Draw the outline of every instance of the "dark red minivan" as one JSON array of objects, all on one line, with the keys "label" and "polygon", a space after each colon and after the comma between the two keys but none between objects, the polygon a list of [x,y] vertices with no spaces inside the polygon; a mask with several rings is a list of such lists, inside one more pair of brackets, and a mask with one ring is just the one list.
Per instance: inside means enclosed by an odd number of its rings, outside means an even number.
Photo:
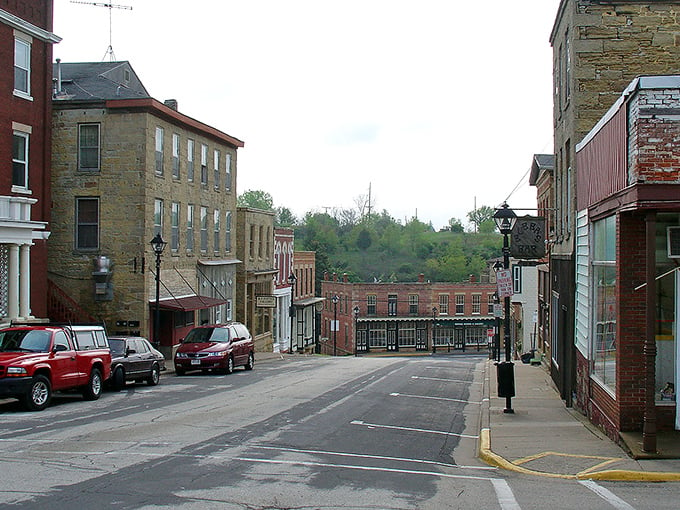
[{"label": "dark red minivan", "polygon": [[254,366],[254,344],[248,329],[243,324],[236,322],[224,324],[200,326],[193,328],[179,346],[174,357],[175,373],[180,376],[191,370],[214,371],[230,374],[236,366],[244,366],[246,370],[252,370]]}]

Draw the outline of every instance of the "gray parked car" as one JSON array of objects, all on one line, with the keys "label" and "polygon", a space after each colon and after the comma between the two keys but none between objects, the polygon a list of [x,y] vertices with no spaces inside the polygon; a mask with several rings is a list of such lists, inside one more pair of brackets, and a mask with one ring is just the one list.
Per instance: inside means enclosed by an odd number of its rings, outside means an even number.
[{"label": "gray parked car", "polygon": [[153,386],[158,384],[160,380],[160,372],[166,369],[164,356],[149,343],[147,339],[140,337],[113,336],[109,338],[112,359],[110,384],[114,389],[119,390],[125,387],[126,382],[132,381],[137,382],[145,382],[149,385]]}]

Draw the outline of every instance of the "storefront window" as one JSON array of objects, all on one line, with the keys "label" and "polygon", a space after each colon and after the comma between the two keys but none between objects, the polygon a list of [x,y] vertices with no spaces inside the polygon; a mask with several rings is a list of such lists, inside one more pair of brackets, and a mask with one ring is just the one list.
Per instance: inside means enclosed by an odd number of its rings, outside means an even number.
[{"label": "storefront window", "polygon": [[616,317],[617,313],[616,302],[616,216],[612,216],[593,223],[593,248],[592,273],[594,341],[591,346],[592,350],[591,357],[593,364],[592,375],[611,391],[615,391],[616,377]]}]

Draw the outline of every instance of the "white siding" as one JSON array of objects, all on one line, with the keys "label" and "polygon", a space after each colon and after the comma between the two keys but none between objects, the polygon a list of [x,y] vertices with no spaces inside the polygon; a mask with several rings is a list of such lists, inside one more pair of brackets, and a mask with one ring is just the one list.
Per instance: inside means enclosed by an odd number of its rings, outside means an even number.
[{"label": "white siding", "polygon": [[576,260],[575,269],[576,273],[575,294],[575,342],[576,346],[584,357],[588,360],[589,319],[589,242],[589,227],[587,209],[577,213],[576,238]]}]

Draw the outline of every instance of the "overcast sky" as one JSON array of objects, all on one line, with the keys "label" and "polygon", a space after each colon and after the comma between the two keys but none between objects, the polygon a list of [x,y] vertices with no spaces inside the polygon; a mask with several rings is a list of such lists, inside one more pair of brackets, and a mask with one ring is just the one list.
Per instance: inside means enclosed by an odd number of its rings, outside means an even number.
[{"label": "overcast sky", "polygon": [[536,208],[536,190],[527,183],[533,153],[552,153],[552,50],[548,40],[560,0],[462,2],[454,0],[192,0],[114,0],[113,6],[130,6],[132,10],[61,0],[54,0],[54,32],[64,39],[54,47],[54,57],[66,62],[96,62],[109,59],[109,15],[113,22],[111,43],[116,60],[128,60],[152,96],[158,100],[177,99],[180,111],[246,142],[238,154],[238,192],[257,188],[271,193],[276,206],[288,206],[298,217],[311,210],[356,207],[357,197],[366,196],[371,185],[374,208],[401,220],[415,216],[440,228],[453,216],[467,224],[467,213],[477,205],[499,206],[505,199],[514,208]]}]

